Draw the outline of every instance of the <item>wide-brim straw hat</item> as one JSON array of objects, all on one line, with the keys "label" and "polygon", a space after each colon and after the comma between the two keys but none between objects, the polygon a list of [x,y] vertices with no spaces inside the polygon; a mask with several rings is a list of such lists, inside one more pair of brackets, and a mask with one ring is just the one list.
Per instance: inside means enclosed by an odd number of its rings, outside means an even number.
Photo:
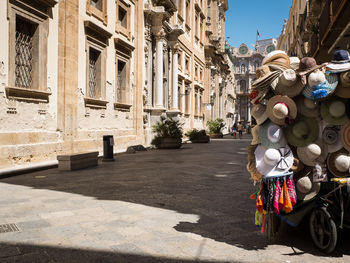
[{"label": "wide-brim straw hat", "polygon": [[313,182],[313,171],[311,167],[305,167],[303,170],[296,174],[295,175],[294,177],[296,192],[298,200],[302,200],[306,201],[311,199],[315,197],[319,192],[321,187],[321,183],[319,182]]},{"label": "wide-brim straw hat", "polygon": [[335,95],[342,98],[350,98],[350,71],[348,71],[340,74],[338,84],[336,88]]},{"label": "wide-brim straw hat", "polygon": [[329,154],[337,151],[344,147],[341,139],[340,126],[334,125],[328,125],[325,121],[321,121],[319,122],[320,126],[320,137],[327,146]]},{"label": "wide-brim straw hat", "polygon": [[344,148],[348,150],[349,152],[350,150],[350,121],[346,123],[341,129],[341,138]]},{"label": "wide-brim straw hat", "polygon": [[277,125],[270,121],[266,121],[263,125],[260,126],[259,133],[258,137],[259,137],[261,145],[265,146],[267,148],[271,148],[278,149],[286,146],[287,142],[283,131],[281,127]]},{"label": "wide-brim straw hat", "polygon": [[[323,83],[314,87],[310,87],[308,83],[303,89],[302,94],[307,98],[313,100],[322,100],[328,97],[334,93],[338,84],[338,75],[333,73],[327,73],[329,74],[325,74],[326,81]],[[318,93],[319,94],[315,94],[315,89],[317,89]]]},{"label": "wide-brim straw hat", "polygon": [[322,65],[317,65],[316,61],[314,58],[310,57],[305,57],[301,59],[300,58],[299,67],[296,71],[299,75],[306,75],[317,69],[319,69],[327,65],[327,63],[321,64]]},{"label": "wide-brim straw hat", "polygon": [[[293,154],[291,150],[288,146],[279,149],[267,148],[261,145],[258,145],[254,152],[255,156],[256,163],[256,167],[259,173],[260,173],[266,177],[283,174],[289,171],[293,164],[294,159]],[[271,163],[269,163],[265,160],[270,157],[272,152],[273,158],[278,157]]]},{"label": "wide-brim straw hat", "polygon": [[326,121],[328,124],[337,125],[344,125],[349,119],[346,113],[346,101],[343,99],[335,97],[331,99],[326,101],[321,102],[320,112],[322,119]]},{"label": "wide-brim straw hat", "polygon": [[280,50],[276,50],[271,52],[266,55],[262,62],[262,65],[273,64],[279,65],[287,67],[290,67],[290,59],[289,57],[284,51]]},{"label": "wide-brim straw hat", "polygon": [[[297,147],[297,153],[299,160],[308,166],[314,166],[318,162],[323,163],[327,159],[328,151],[327,146],[322,140],[318,139],[317,141],[306,146],[301,147]],[[320,150],[320,151],[319,155],[313,152],[313,149]]]},{"label": "wide-brim straw hat", "polygon": [[260,144],[259,131],[261,127],[262,126],[256,125],[251,129],[252,138],[253,136],[251,143],[251,145],[255,145]]},{"label": "wide-brim straw hat", "polygon": [[319,102],[311,100],[303,96],[298,96],[295,100],[297,107],[298,112],[302,115],[306,117],[312,117],[314,118],[319,116]]},{"label": "wide-brim straw hat", "polygon": [[349,156],[349,152],[345,149],[343,148],[338,151],[333,153],[330,153],[327,160],[327,166],[329,170],[334,176],[339,177],[350,177],[349,170],[348,168],[347,171],[343,172],[339,171],[336,166],[336,158],[340,156],[340,155],[344,155]]},{"label": "wide-brim straw hat", "polygon": [[285,134],[288,143],[294,146],[299,147],[305,146],[313,142],[318,138],[319,134],[319,130],[318,123],[317,119],[300,116],[295,121],[295,122],[289,125],[285,128]]},{"label": "wide-brim straw hat", "polygon": [[299,68],[300,60],[298,57],[290,57],[290,65],[293,70],[297,70]]},{"label": "wide-brim straw hat", "polygon": [[301,93],[305,86],[302,82],[300,78],[295,72],[295,71],[291,69],[286,69],[288,70],[284,70],[278,78],[278,81],[276,86],[273,90],[275,94],[281,95],[285,95],[292,98],[296,96]]},{"label": "wide-brim straw hat", "polygon": [[261,173],[259,173],[256,167],[255,158],[255,153],[254,155],[255,150],[258,145],[250,145],[247,150],[248,154],[248,162],[246,168],[247,170],[250,174],[252,180],[256,182],[261,180],[263,176]]},{"label": "wide-brim straw hat", "polygon": [[259,125],[265,122],[268,118],[267,112],[266,109],[266,105],[265,105],[258,103],[253,106],[251,110],[251,115],[256,121],[258,125]]},{"label": "wide-brim straw hat", "polygon": [[[286,96],[278,95],[277,95],[269,99],[267,106],[267,113],[271,121],[278,125],[285,125],[286,123],[286,118],[293,119],[295,119],[297,115],[297,108],[295,102],[290,98]],[[277,106],[285,106],[280,109],[281,108]],[[277,116],[281,113],[285,115],[283,115]]]},{"label": "wide-brim straw hat", "polygon": [[269,67],[264,65],[263,65],[256,70],[256,79],[252,81],[251,87],[253,88],[260,87],[266,87],[270,85],[273,81],[275,79],[279,76],[280,72],[278,71],[271,71]]}]

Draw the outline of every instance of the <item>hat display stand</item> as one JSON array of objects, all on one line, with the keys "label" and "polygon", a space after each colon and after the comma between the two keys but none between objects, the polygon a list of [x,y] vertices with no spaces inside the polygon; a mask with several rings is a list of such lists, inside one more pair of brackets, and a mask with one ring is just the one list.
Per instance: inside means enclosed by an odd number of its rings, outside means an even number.
[{"label": "hat display stand", "polygon": [[270,53],[265,57],[256,79],[252,86],[251,102],[254,106],[253,116],[257,121],[258,140],[254,138],[254,151],[250,150],[248,170],[260,174],[252,180],[259,186],[256,192],[249,197],[256,202],[255,224],[261,227],[261,233],[267,233],[268,238],[274,231],[273,221],[277,218],[281,218],[291,225],[296,226],[286,219],[290,214],[292,219],[298,217],[298,212],[304,205],[308,207],[313,203],[322,192],[328,189],[324,184],[331,184],[335,180],[344,178],[350,182],[350,54],[346,51],[335,51],[332,61],[324,61],[318,65],[313,58],[308,57],[304,58],[290,57],[283,51],[277,50]]}]

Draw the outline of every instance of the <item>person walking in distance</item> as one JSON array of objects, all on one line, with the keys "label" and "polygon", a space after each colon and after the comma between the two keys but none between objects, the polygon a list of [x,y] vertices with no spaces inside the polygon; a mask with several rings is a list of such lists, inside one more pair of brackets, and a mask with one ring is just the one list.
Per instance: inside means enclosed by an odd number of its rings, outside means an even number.
[{"label": "person walking in distance", "polygon": [[239,135],[240,140],[242,138],[243,130],[243,126],[241,122],[240,121],[237,127],[237,128]]}]

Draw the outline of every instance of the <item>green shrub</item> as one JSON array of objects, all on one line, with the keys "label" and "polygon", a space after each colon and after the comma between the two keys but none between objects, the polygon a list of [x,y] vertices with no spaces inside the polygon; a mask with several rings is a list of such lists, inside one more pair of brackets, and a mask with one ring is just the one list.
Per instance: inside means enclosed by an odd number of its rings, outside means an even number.
[{"label": "green shrub", "polygon": [[206,132],[205,130],[201,130],[193,129],[189,131],[185,134],[189,139],[191,141],[196,140],[203,137],[204,136],[206,136]]},{"label": "green shrub", "polygon": [[154,138],[151,143],[151,144],[156,146],[160,144],[162,138],[174,138],[180,140],[182,139],[183,133],[182,127],[183,125],[179,120],[175,120],[171,118],[161,116],[159,121],[152,127],[152,131],[156,134]]},{"label": "green shrub", "polygon": [[218,118],[215,120],[211,120],[207,121],[207,126],[210,134],[221,133],[221,130],[224,128],[225,124],[223,121],[223,119]]}]

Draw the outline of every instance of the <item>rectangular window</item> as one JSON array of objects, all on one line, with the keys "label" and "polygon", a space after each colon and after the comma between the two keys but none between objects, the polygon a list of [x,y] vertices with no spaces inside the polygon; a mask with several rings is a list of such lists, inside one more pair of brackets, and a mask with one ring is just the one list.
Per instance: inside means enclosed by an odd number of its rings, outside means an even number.
[{"label": "rectangular window", "polygon": [[190,89],[189,84],[186,84],[185,89],[185,114],[190,114]]},{"label": "rectangular window", "polygon": [[127,71],[126,62],[119,60],[118,59],[117,66],[117,88],[116,90],[117,94],[116,93],[117,102],[121,103],[124,102],[125,102],[126,96],[126,85]]},{"label": "rectangular window", "polygon": [[197,96],[198,91],[196,91],[195,96],[194,102],[195,104],[195,110],[194,115],[197,116],[198,116],[198,103],[197,98],[198,100],[198,94]]},{"label": "rectangular window", "polygon": [[182,98],[181,100],[182,96],[181,94],[182,88],[182,81],[179,81],[178,84],[178,107],[181,113],[183,109],[182,108]]},{"label": "rectangular window", "polygon": [[121,33],[122,34],[126,37],[130,39],[131,35],[130,28],[130,16],[131,14],[130,5],[126,4],[124,1],[120,0],[116,0],[117,4],[116,17],[117,15],[116,31],[117,33]]},{"label": "rectangular window", "polygon": [[199,115],[202,116],[202,95],[200,95],[199,98]]},{"label": "rectangular window", "polygon": [[198,19],[199,21],[198,17],[198,13],[196,10],[195,19],[195,26],[194,24],[195,30],[195,34],[196,40],[200,39],[198,37],[199,34],[198,33]]},{"label": "rectangular window", "polygon": [[185,72],[188,76],[190,72],[189,67],[190,69],[190,58],[187,56],[186,55],[185,62]]},{"label": "rectangular window", "polygon": [[200,37],[199,37],[201,42],[203,43],[203,30],[204,30],[203,26],[204,22],[204,18],[201,17],[200,22],[200,29],[199,27],[200,33]]},{"label": "rectangular window", "polygon": [[89,98],[93,98],[100,99],[101,97],[101,72],[100,68],[101,64],[101,52],[98,51],[90,47],[89,50],[89,59],[88,80],[88,94]]},{"label": "rectangular window", "polygon": [[87,4],[86,9],[87,14],[92,15],[103,22],[106,26],[107,22],[107,4],[106,0],[87,0]]},{"label": "rectangular window", "polygon": [[182,70],[182,53],[181,49],[178,53],[178,67],[181,72]]},{"label": "rectangular window", "polygon": [[103,8],[102,4],[102,0],[91,0],[90,4],[95,8],[101,11],[104,10],[101,8]]},{"label": "rectangular window", "polygon": [[35,66],[36,66],[34,61],[38,59],[34,56],[34,49],[35,49],[34,45],[36,44],[34,38],[38,28],[38,24],[31,23],[20,17],[16,15],[15,40],[15,86],[23,88],[33,88],[33,72],[36,71]]},{"label": "rectangular window", "polygon": [[194,77],[195,81],[198,81],[198,65],[195,65],[195,76]]},{"label": "rectangular window", "polygon": [[190,1],[186,0],[186,25],[190,26],[191,22],[190,24],[191,12]]},{"label": "rectangular window", "polygon": [[200,83],[203,83],[203,70],[201,67],[200,72]]}]

